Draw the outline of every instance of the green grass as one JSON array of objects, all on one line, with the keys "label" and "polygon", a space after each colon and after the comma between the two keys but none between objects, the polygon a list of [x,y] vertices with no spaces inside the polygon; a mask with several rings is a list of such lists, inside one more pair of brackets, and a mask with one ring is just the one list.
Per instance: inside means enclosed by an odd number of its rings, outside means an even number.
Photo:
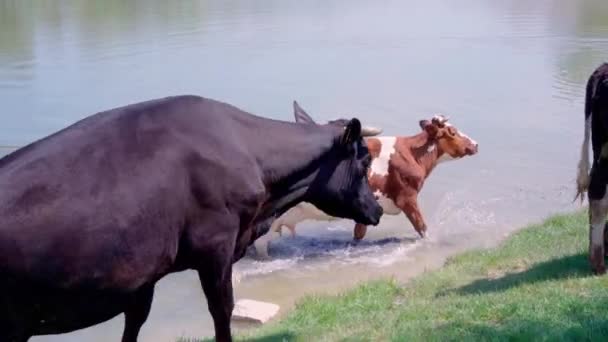
[{"label": "green grass", "polygon": [[443,268],[423,275],[404,285],[388,280],[367,283],[338,296],[314,296],[305,298],[282,320],[238,338],[249,341],[528,341],[608,341],[608,277],[592,276],[587,259],[588,232],[585,213],[553,217],[540,224],[523,229],[495,249],[469,252],[450,259]]}]

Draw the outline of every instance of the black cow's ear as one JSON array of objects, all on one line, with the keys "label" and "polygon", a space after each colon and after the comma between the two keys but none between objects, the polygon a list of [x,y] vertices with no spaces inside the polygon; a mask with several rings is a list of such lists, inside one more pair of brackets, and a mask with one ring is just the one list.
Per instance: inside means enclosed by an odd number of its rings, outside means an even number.
[{"label": "black cow's ear", "polygon": [[293,102],[294,114],[295,122],[297,123],[310,124],[316,124],[314,120],[302,109],[296,101]]},{"label": "black cow's ear", "polygon": [[353,118],[346,126],[343,134],[341,139],[341,143],[345,145],[349,145],[361,138],[361,128],[362,130],[361,122],[357,118]]}]

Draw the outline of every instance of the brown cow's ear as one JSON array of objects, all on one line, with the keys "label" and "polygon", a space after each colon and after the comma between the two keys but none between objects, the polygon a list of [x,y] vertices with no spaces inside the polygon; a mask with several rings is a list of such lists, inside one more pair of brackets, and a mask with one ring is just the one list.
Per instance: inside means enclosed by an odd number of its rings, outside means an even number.
[{"label": "brown cow's ear", "polygon": [[421,128],[421,129],[425,130],[425,127],[432,124],[431,123],[429,120],[421,120],[420,119],[419,124]]},{"label": "brown cow's ear", "polygon": [[341,143],[344,145],[349,145],[353,143],[361,138],[361,128],[362,130],[361,122],[357,118],[353,118],[347,125],[341,138]]},{"label": "brown cow's ear", "polygon": [[437,138],[439,134],[439,129],[436,125],[432,124],[429,122],[428,124],[421,128],[432,138]]},{"label": "brown cow's ear", "polygon": [[293,102],[294,114],[295,122],[297,123],[310,124],[316,124],[314,120],[302,109],[296,101]]}]

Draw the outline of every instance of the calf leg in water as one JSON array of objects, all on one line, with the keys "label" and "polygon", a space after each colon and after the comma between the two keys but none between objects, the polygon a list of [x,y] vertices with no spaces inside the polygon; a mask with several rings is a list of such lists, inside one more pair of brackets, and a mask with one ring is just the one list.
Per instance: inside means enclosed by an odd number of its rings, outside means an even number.
[{"label": "calf leg in water", "polygon": [[198,271],[200,280],[208,303],[208,307],[214,321],[216,342],[232,342],[230,326],[230,322],[234,305],[232,281],[232,266],[231,259],[232,255],[226,257],[216,256],[209,260],[209,267]]},{"label": "calf leg in water", "polygon": [[135,295],[134,300],[130,307],[125,312],[125,325],[122,342],[136,342],[141,328],[144,323],[147,319],[150,311],[154,292],[154,285],[148,285],[137,291]]},{"label": "calf leg in water", "polygon": [[605,234],[606,218],[608,214],[608,199],[605,195],[603,199],[597,200],[590,200],[589,209],[589,220],[590,224],[589,243],[589,259],[592,270],[595,274],[603,274],[606,272],[605,261]]},{"label": "calf leg in water", "polygon": [[354,239],[357,241],[361,240],[365,237],[367,230],[367,226],[362,224],[357,223],[355,226],[354,231]]},{"label": "calf leg in water", "polygon": [[259,258],[264,259],[268,259],[269,257],[268,251],[270,240],[271,242],[274,238],[275,233],[272,229],[264,235],[260,237],[254,241],[254,247]]},{"label": "calf leg in water", "polygon": [[414,228],[423,239],[426,235],[427,227],[421,212],[418,206],[416,197],[408,196],[402,196],[404,197],[399,197],[396,203],[397,205],[405,214],[414,227]]}]

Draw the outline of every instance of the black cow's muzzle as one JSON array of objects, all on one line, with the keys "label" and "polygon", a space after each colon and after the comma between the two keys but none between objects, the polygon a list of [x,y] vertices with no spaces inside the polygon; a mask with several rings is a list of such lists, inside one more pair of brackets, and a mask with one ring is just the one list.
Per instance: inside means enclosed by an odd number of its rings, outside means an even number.
[{"label": "black cow's muzzle", "polygon": [[378,225],[383,214],[383,210],[381,206],[377,205],[373,206],[375,207],[370,208],[371,213],[365,217],[367,218],[365,218],[367,222],[359,222],[366,225],[371,225],[375,226]]}]

